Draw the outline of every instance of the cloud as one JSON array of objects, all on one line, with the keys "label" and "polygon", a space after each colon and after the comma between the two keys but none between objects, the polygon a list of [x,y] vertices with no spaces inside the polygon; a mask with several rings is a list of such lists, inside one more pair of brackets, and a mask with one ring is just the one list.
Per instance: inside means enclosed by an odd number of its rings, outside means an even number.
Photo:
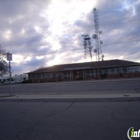
[{"label": "cloud", "polygon": [[[10,1],[6,0],[4,1],[0,1],[0,15],[1,19],[0,34],[0,43],[7,51],[12,52],[15,57],[12,62],[14,73],[18,73],[27,72],[35,69],[42,66],[46,66],[58,64],[79,62],[90,61],[90,59],[84,60],[84,51],[82,34],[89,34],[93,48],[95,48],[95,40],[92,39],[92,35],[95,33],[94,26],[94,21],[93,8],[96,7],[99,11],[99,19],[100,29],[104,33],[100,36],[104,43],[103,42],[102,50],[105,55],[105,60],[110,59],[115,59],[117,58],[138,61],[140,49],[139,46],[140,45],[138,41],[136,42],[117,44],[115,43],[122,42],[126,42],[132,40],[139,39],[140,33],[140,22],[139,18],[140,8],[140,1],[138,0],[133,1],[129,0],[100,0],[100,2],[91,0],[80,0],[76,1],[72,0],[71,1],[61,0],[60,1],[54,0],[34,0],[34,3],[30,0],[18,0]],[[93,53],[93,59],[95,62],[95,53]],[[113,45],[106,45],[108,44],[115,44]]]}]

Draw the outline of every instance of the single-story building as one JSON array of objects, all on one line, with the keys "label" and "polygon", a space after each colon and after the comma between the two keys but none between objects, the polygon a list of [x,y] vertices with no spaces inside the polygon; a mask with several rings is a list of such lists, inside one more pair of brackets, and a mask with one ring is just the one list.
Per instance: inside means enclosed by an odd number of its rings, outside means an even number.
[{"label": "single-story building", "polygon": [[140,63],[136,62],[129,61],[123,60],[119,60],[115,59],[117,60],[98,61],[94,62],[77,63],[67,64],[55,65],[50,67],[42,68],[39,69],[28,73],[29,79],[32,82],[48,82],[63,81],[82,80],[100,79],[111,78],[123,78],[136,77],[140,77]]}]

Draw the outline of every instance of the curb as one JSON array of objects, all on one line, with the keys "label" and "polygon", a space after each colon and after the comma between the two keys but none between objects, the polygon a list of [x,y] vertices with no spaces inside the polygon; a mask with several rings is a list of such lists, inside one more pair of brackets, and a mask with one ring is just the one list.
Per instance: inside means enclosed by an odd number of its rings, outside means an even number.
[{"label": "curb", "polygon": [[[19,84],[12,84],[15,85],[25,85],[40,84],[72,84],[70,83],[74,84],[72,83],[76,84],[79,83],[77,84],[82,83],[91,83],[106,82],[119,82],[123,81],[121,82],[126,81],[140,81],[140,78],[117,78],[115,79],[99,79],[89,80],[85,80],[75,81],[77,80],[72,81],[68,81],[56,82],[52,82],[38,83],[33,83]],[[7,84],[1,84],[0,86],[7,86]]]},{"label": "curb", "polygon": [[59,98],[55,98],[51,99],[53,98],[41,99],[0,99],[0,102],[114,102],[114,101],[116,102],[129,101],[127,102],[132,101],[140,101],[140,97],[127,97],[122,98],[61,98],[57,99]]}]

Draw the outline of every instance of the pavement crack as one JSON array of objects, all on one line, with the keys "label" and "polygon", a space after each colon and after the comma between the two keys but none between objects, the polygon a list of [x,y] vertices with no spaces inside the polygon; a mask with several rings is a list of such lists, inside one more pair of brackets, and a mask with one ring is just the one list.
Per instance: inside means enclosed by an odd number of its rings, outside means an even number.
[{"label": "pavement crack", "polygon": [[74,102],[71,102],[73,103],[69,103],[71,104],[69,105],[63,109],[56,112],[52,113],[48,115],[47,115],[38,121],[38,122],[31,126],[21,131],[17,134],[13,137],[15,137],[19,140],[20,140],[20,139],[19,135],[24,133],[29,130],[33,130],[33,128],[37,126],[42,122],[49,117],[51,117],[60,113],[65,112],[63,111],[67,110],[73,106]]},{"label": "pavement crack", "polygon": [[107,104],[102,107],[105,109],[109,109]]},{"label": "pavement crack", "polygon": [[16,137],[18,140],[20,140],[20,139],[17,134]]},{"label": "pavement crack", "polygon": [[132,106],[131,102],[128,102],[128,105],[125,107],[124,108],[125,111],[128,112],[130,107]]},{"label": "pavement crack", "polygon": [[139,89],[135,89],[136,94],[137,93],[140,93],[140,90]]},{"label": "pavement crack", "polygon": [[111,117],[117,122],[119,121],[114,115],[113,110],[111,113]]},{"label": "pavement crack", "polygon": [[68,109],[73,106],[74,102],[73,102],[68,106],[63,110],[63,111]]}]

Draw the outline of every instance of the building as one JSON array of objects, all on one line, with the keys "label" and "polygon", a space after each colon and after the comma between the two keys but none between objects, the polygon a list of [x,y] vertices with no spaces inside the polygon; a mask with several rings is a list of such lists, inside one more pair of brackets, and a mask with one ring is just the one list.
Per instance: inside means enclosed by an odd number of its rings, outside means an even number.
[{"label": "building", "polygon": [[122,60],[109,60],[105,61],[89,62],[81,63],[65,64],[59,65],[55,65],[50,67],[42,68],[39,69],[28,73],[29,79],[32,82],[48,82],[63,81],[82,80],[98,79],[113,78],[121,78],[136,77],[140,77],[140,63]]}]

